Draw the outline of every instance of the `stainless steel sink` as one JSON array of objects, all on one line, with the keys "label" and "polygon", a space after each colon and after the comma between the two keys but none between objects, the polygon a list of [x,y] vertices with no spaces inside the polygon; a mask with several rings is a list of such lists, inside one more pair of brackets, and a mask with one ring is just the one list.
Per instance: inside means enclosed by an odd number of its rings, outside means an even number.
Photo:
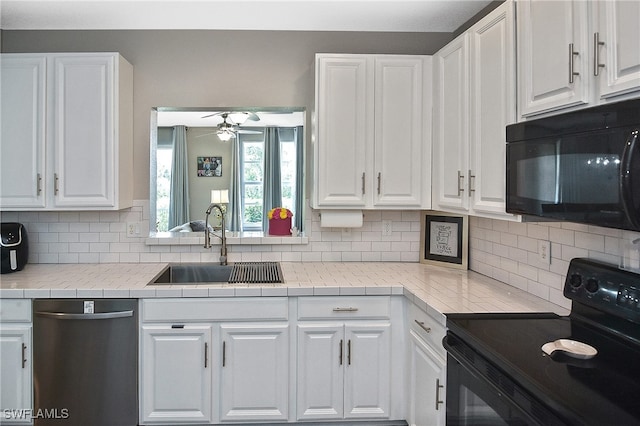
[{"label": "stainless steel sink", "polygon": [[172,264],[152,283],[156,284],[189,284],[232,283],[283,283],[282,275],[279,263],[275,262],[237,262],[233,264],[226,265],[198,263],[178,264]]}]

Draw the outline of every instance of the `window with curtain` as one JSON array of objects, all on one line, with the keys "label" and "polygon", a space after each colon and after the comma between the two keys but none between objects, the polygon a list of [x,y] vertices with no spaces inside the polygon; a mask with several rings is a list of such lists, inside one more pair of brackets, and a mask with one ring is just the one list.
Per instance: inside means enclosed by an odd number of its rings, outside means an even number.
[{"label": "window with curtain", "polygon": [[[238,134],[238,142],[240,146],[240,187],[243,229],[249,231],[263,231],[265,184],[265,133],[259,135],[245,134]],[[296,218],[296,187],[299,173],[297,169],[297,159],[298,151],[297,146],[296,133],[293,128],[278,128],[279,139],[280,171],[280,188],[282,196],[281,205],[276,207],[285,207],[292,211]]]}]

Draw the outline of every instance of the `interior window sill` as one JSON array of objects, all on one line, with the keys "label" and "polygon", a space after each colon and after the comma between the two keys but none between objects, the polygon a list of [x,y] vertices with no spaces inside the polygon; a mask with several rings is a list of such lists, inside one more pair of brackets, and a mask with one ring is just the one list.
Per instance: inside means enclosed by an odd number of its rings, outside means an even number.
[{"label": "interior window sill", "polygon": [[[227,245],[307,245],[310,239],[305,235],[295,236],[274,236],[266,235],[262,232],[234,232],[226,231]],[[204,232],[158,232],[152,233],[145,240],[146,245],[204,245]],[[219,238],[212,236],[211,241],[213,245],[220,245]],[[219,235],[219,231],[216,231],[216,235]]]}]

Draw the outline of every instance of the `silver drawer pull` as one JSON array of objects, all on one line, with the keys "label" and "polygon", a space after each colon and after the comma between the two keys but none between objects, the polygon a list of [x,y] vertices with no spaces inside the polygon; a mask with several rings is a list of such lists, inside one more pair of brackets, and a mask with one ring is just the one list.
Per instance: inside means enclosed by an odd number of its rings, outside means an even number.
[{"label": "silver drawer pull", "polygon": [[348,307],[345,308],[341,307],[332,308],[334,312],[357,312],[358,310],[358,308]]},{"label": "silver drawer pull", "polygon": [[423,322],[416,320],[415,319],[415,323],[416,323],[424,330],[428,333],[432,332],[430,327],[426,327],[424,322]]}]

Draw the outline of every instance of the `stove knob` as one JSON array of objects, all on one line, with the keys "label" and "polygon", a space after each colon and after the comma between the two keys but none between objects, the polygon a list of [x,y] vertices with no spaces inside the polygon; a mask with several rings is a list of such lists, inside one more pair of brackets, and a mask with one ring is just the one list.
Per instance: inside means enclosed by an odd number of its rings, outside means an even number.
[{"label": "stove knob", "polygon": [[570,285],[575,288],[580,287],[582,283],[582,279],[581,275],[577,274],[572,274],[569,280]]},{"label": "stove knob", "polygon": [[592,278],[588,280],[587,281],[586,286],[586,290],[591,293],[594,293],[598,291],[599,287],[598,282],[596,279]]}]

